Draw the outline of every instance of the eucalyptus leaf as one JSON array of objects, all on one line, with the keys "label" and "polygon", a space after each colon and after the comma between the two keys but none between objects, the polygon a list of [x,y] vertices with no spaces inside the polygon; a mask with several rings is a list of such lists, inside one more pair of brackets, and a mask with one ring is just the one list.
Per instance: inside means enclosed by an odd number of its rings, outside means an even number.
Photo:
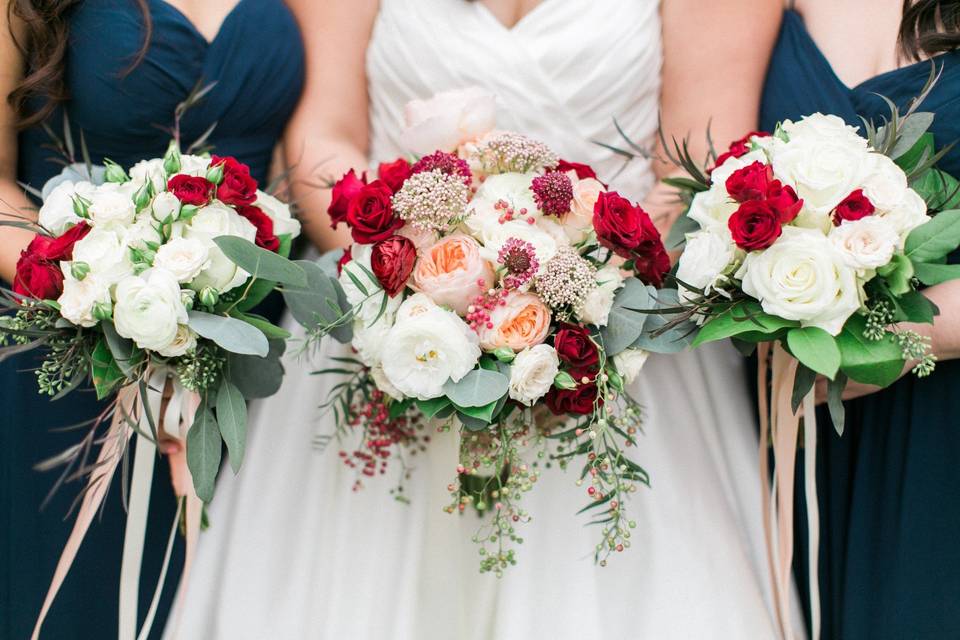
[{"label": "eucalyptus leaf", "polygon": [[960,245],[960,210],[955,209],[940,212],[923,225],[914,229],[907,238],[904,251],[906,256],[915,264],[925,262],[935,262],[945,257]]},{"label": "eucalyptus leaf", "polygon": [[[283,292],[284,299],[293,317],[308,330],[333,324],[350,310],[338,282],[324,271],[320,264],[308,261],[297,261],[296,264],[305,272],[307,283],[304,287],[286,287]],[[341,343],[347,343],[353,337],[349,322],[333,331],[331,335]]]},{"label": "eucalyptus leaf", "polygon": [[107,344],[117,365],[127,379],[132,380],[136,378],[135,367],[140,364],[141,358],[141,353],[136,347],[132,341],[119,335],[111,321],[101,321],[100,326]]},{"label": "eucalyptus leaf", "polygon": [[239,388],[226,379],[223,379],[218,390],[216,405],[216,416],[221,436],[227,447],[229,454],[229,462],[235,474],[239,471],[244,457],[247,426],[247,410],[246,401]]},{"label": "eucalyptus leaf", "polygon": [[910,149],[899,155],[893,157],[897,165],[901,167],[908,175],[914,171],[926,158],[932,156],[935,150],[934,145],[934,137],[928,130],[918,138]]},{"label": "eucalyptus leaf", "polygon": [[477,420],[483,421],[485,426],[489,426],[493,421],[493,416],[496,414],[499,401],[480,407],[464,407],[456,406],[459,418],[465,415]]},{"label": "eucalyptus leaf", "polygon": [[934,120],[934,114],[929,112],[914,112],[902,120],[898,132],[899,134],[897,142],[890,153],[891,158],[895,159],[899,158],[914,148],[923,135],[928,131]]},{"label": "eucalyptus leaf", "polygon": [[787,334],[787,344],[792,354],[805,366],[831,379],[834,378],[841,364],[841,354],[834,337],[824,330],[816,327],[792,328]]},{"label": "eucalyptus leaf", "polygon": [[212,341],[227,351],[233,353],[248,355],[266,356],[269,351],[269,344],[267,338],[261,330],[244,321],[229,317],[216,315],[198,311],[189,311],[189,326],[199,335]]},{"label": "eucalyptus leaf", "polygon": [[264,249],[245,239],[235,236],[219,236],[213,239],[224,254],[239,267],[250,273],[252,277],[291,286],[302,287],[307,285],[306,276],[302,269],[295,263],[271,251]]},{"label": "eucalyptus leaf", "polygon": [[[675,318],[665,313],[649,314],[640,337],[633,343],[632,347],[646,350],[654,353],[671,354],[681,352],[691,345],[696,335],[698,327],[693,321],[687,320],[655,336],[653,334]],[[656,309],[662,310],[680,306],[677,289],[664,289],[657,291],[650,287],[652,295],[656,300]]]},{"label": "eucalyptus leaf", "polygon": [[813,388],[817,377],[817,372],[800,363],[798,367],[794,381],[791,400],[791,407],[795,415],[804,399],[810,392]]},{"label": "eucalyptus leaf", "polygon": [[221,459],[222,438],[214,414],[205,401],[200,404],[195,416],[193,423],[188,432],[186,442],[186,453],[187,463],[193,479],[194,487],[199,498],[208,503],[213,499],[215,482]]},{"label": "eucalyptus leaf", "polygon": [[678,250],[682,248],[686,242],[686,235],[695,232],[700,229],[700,225],[685,212],[674,223],[670,229],[664,243],[666,250]]},{"label": "eucalyptus leaf", "polygon": [[432,418],[451,405],[450,401],[445,397],[441,397],[428,400],[415,400],[416,405],[427,419],[431,419]]},{"label": "eucalyptus leaf", "polygon": [[655,308],[655,302],[647,288],[644,284],[635,278],[630,278],[625,281],[624,285],[616,295],[609,316],[607,325],[599,329],[603,347],[608,357],[612,357],[633,345],[642,334],[649,315],[641,310],[650,310]]},{"label": "eucalyptus leaf", "polygon": [[838,436],[842,436],[844,431],[845,419],[845,407],[843,403],[842,396],[843,392],[846,387],[848,380],[847,376],[841,371],[834,380],[828,383],[827,394],[827,404],[833,425]]},{"label": "eucalyptus leaf", "polygon": [[315,262],[330,278],[335,279],[338,277],[338,265],[344,253],[344,249],[336,249],[325,253]]},{"label": "eucalyptus leaf", "polygon": [[[246,291],[243,299],[236,304],[236,309],[243,312],[249,311],[258,305],[271,293],[276,289],[277,283],[266,279],[258,278],[252,282]],[[292,240],[290,234],[279,235],[280,245],[277,254],[285,258],[289,255],[292,244]]]},{"label": "eucalyptus leaf", "polygon": [[284,372],[284,368],[280,359],[286,349],[286,342],[282,340],[269,340],[269,351],[266,357],[228,353],[227,359],[227,372],[229,380],[239,389],[244,397],[250,399],[258,399],[272,396],[278,391],[282,383]]},{"label": "eucalyptus leaf", "polygon": [[457,411],[457,418],[467,430],[473,432],[482,431],[490,427],[490,421],[482,418],[478,418],[467,414],[462,411]]},{"label": "eucalyptus leaf", "polygon": [[251,325],[262,331],[268,339],[280,339],[284,340],[292,337],[290,332],[274,324],[265,318],[256,314],[233,311],[230,315]]},{"label": "eucalyptus leaf", "polygon": [[507,394],[509,387],[509,378],[497,371],[492,371],[484,369],[476,369],[471,371],[458,382],[448,381],[443,388],[444,394],[455,404],[459,407],[482,407],[498,401]]}]

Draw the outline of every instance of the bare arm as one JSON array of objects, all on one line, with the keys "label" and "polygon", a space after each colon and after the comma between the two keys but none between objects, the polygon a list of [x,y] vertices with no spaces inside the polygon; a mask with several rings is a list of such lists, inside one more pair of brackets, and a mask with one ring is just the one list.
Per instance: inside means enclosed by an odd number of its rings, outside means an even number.
[{"label": "bare arm", "polygon": [[[0,108],[0,221],[13,220],[18,216],[36,217],[32,205],[16,182],[17,144],[16,115],[10,107],[5,98],[19,82],[23,73],[22,58],[10,33],[7,8],[8,2],[4,1],[0,5],[0,94],[3,98]],[[33,232],[8,226],[0,226],[0,278],[11,283],[15,273],[15,266],[21,252],[34,236]]]},{"label": "bare arm", "polygon": [[306,47],[306,82],[303,96],[285,134],[286,161],[293,169],[293,193],[303,212],[305,232],[322,251],[349,243],[347,229],[332,230],[327,215],[331,190],[318,186],[321,181],[338,178],[350,168],[365,169],[368,144],[368,101],[366,88],[365,53],[378,7],[378,0],[290,0],[289,4],[300,24]]},{"label": "bare arm", "polygon": [[[666,140],[688,138],[692,156],[696,159],[705,158],[707,153],[707,126],[716,143],[723,146],[757,127],[762,87],[769,59],[777,34],[783,10],[783,0],[663,0],[661,10],[664,58],[661,97],[661,124]],[[676,202],[675,191],[661,183],[649,195],[644,205],[653,217],[662,233],[666,233],[682,209]],[[660,179],[679,172],[669,163],[655,162],[654,169]],[[664,158],[663,149],[658,146],[658,154]]]}]

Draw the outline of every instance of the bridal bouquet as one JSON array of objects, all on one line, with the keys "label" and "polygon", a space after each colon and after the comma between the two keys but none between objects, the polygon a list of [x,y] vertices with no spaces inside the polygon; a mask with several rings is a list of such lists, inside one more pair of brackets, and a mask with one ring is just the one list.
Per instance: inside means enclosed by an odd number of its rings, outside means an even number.
[{"label": "bridal bouquet", "polygon": [[[603,536],[595,551],[598,561],[630,545],[624,501],[648,475],[623,452],[640,428],[640,406],[624,392],[646,359],[641,333],[644,317],[626,308],[645,305],[671,265],[659,235],[645,211],[603,185],[588,166],[562,161],[546,144],[517,133],[486,130],[477,111],[455,103],[474,94],[444,94],[427,103],[413,103],[410,111],[436,111],[435,119],[454,121],[447,146],[413,159],[380,164],[376,179],[351,171],[335,184],[329,212],[334,225],[347,224],[354,243],[336,262],[307,271],[311,284],[305,291],[284,293],[293,313],[309,328],[311,339],[331,335],[352,347],[354,354],[326,372],[344,376],[327,403],[336,415],[341,436],[357,435],[361,443],[353,450],[339,455],[364,478],[384,473],[389,457],[429,446],[426,419],[461,434],[460,461],[451,461],[451,514],[471,507],[490,517],[474,539],[483,545],[481,570],[499,573],[516,559],[506,544],[521,541],[516,525],[530,517],[518,502],[522,493],[531,489],[548,460],[583,462],[580,480]],[[408,134],[423,135],[416,121]]]},{"label": "bridal bouquet", "polygon": [[675,277],[682,308],[701,324],[694,344],[734,337],[741,343],[777,342],[800,363],[793,392],[794,411],[813,386],[816,373],[830,378],[830,404],[838,430],[843,428],[840,394],[848,379],[884,387],[899,378],[906,360],[915,360],[914,374],[925,377],[936,365],[926,340],[915,332],[897,327],[900,322],[931,323],[938,310],[919,289],[960,276],[960,267],[945,264],[946,256],[960,245],[960,210],[943,210],[931,216],[927,201],[943,207],[952,196],[945,187],[953,180],[931,167],[936,159],[928,133],[929,114],[913,113],[901,119],[895,112],[892,121],[880,130],[868,126],[866,139],[836,116],[818,114],[780,124],[772,135],[755,132],[732,144],[709,172],[692,171],[693,179],[678,182],[690,204],[687,216],[696,229],[688,232]]},{"label": "bridal bouquet", "polygon": [[[138,433],[132,483],[124,472],[123,485],[130,504],[122,584],[139,572],[139,558],[127,563],[127,551],[142,548],[156,446],[165,436],[181,442],[171,461],[175,492],[186,501],[187,536],[199,526],[201,502],[211,500],[224,442],[235,472],[244,455],[247,399],[274,393],[283,373],[279,360],[287,333],[250,310],[279,284],[302,286],[306,283],[304,271],[284,257],[300,228],[287,206],[259,189],[247,166],[230,157],[182,155],[173,143],[164,158],[142,161],[128,171],[108,161],[105,167],[73,165],[45,187],[37,225],[39,232],[18,260],[13,290],[0,292],[0,358],[37,347],[46,349],[36,374],[40,392],[57,399],[91,381],[98,398],[113,398],[80,443],[43,466],[64,466],[63,480],[88,477],[73,535],[63,554],[40,623],[121,461],[126,460],[131,436]],[[101,446],[96,462],[87,460],[95,444]],[[126,605],[136,608],[136,586]]]}]

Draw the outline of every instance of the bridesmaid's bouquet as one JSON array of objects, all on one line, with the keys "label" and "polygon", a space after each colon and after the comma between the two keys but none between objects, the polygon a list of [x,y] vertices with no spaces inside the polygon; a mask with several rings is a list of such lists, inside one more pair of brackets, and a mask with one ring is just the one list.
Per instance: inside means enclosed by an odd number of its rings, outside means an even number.
[{"label": "bridesmaid's bouquet", "polygon": [[915,360],[914,374],[928,376],[936,363],[925,337],[897,325],[902,322],[931,323],[938,310],[922,293],[921,287],[960,277],[960,266],[945,264],[947,255],[960,245],[960,211],[948,209],[957,202],[956,181],[933,167],[937,158],[928,129],[932,115],[912,112],[901,118],[895,110],[891,122],[879,129],[867,125],[867,138],[836,116],[818,114],[779,124],[773,134],[753,133],[733,143],[710,171],[701,171],[686,158],[682,163],[693,178],[674,181],[691,205],[680,227],[687,231],[675,278],[680,303],[675,321],[692,318],[700,324],[694,345],[732,337],[742,345],[775,342],[800,363],[792,392],[793,411],[812,388],[817,373],[829,379],[830,405],[838,431],[843,428],[841,393],[848,379],[884,387],[898,379],[907,360]]},{"label": "bridesmaid's bouquet", "polygon": [[595,549],[598,561],[628,546],[631,526],[623,505],[638,483],[648,484],[647,473],[624,453],[640,427],[641,408],[625,391],[647,358],[642,330],[646,316],[630,309],[647,306],[670,267],[668,255],[647,213],[601,183],[589,166],[562,161],[546,144],[518,133],[493,130],[483,93],[450,93],[408,107],[410,146],[423,148],[428,129],[440,122],[439,148],[419,157],[381,164],[374,179],[351,171],[335,184],[329,213],[334,225],[347,224],[354,243],[343,255],[307,271],[311,284],[305,291],[285,290],[287,303],[315,340],[330,334],[355,352],[325,372],[343,375],[327,403],[337,418],[339,436],[357,438],[356,450],[339,454],[362,478],[384,473],[389,458],[426,447],[430,436],[425,422],[461,433],[460,461],[451,460],[450,513],[472,508],[489,517],[474,539],[481,544],[481,570],[499,573],[516,559],[508,543],[521,541],[517,525],[530,517],[518,501],[553,459],[563,468],[577,460],[582,466],[580,481],[603,537]]}]

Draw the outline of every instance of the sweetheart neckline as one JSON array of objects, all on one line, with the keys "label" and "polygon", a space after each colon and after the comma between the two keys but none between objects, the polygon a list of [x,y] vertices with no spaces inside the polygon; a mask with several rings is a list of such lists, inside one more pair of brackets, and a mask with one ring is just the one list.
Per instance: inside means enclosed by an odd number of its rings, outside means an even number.
[{"label": "sweetheart neckline", "polygon": [[238,0],[230,10],[223,18],[212,39],[208,39],[199,29],[195,23],[179,8],[167,0],[154,0],[155,3],[161,5],[174,14],[183,22],[187,25],[194,34],[196,36],[209,47],[217,43],[221,36],[225,31],[232,18],[237,14],[241,6],[245,4],[248,0]]},{"label": "sweetheart neckline", "polygon": [[475,0],[474,4],[480,12],[484,14],[504,31],[508,33],[514,33],[520,29],[540,12],[546,6],[553,3],[556,0],[540,0],[535,6],[522,16],[512,25],[507,25],[496,16],[491,9],[480,0]]}]

